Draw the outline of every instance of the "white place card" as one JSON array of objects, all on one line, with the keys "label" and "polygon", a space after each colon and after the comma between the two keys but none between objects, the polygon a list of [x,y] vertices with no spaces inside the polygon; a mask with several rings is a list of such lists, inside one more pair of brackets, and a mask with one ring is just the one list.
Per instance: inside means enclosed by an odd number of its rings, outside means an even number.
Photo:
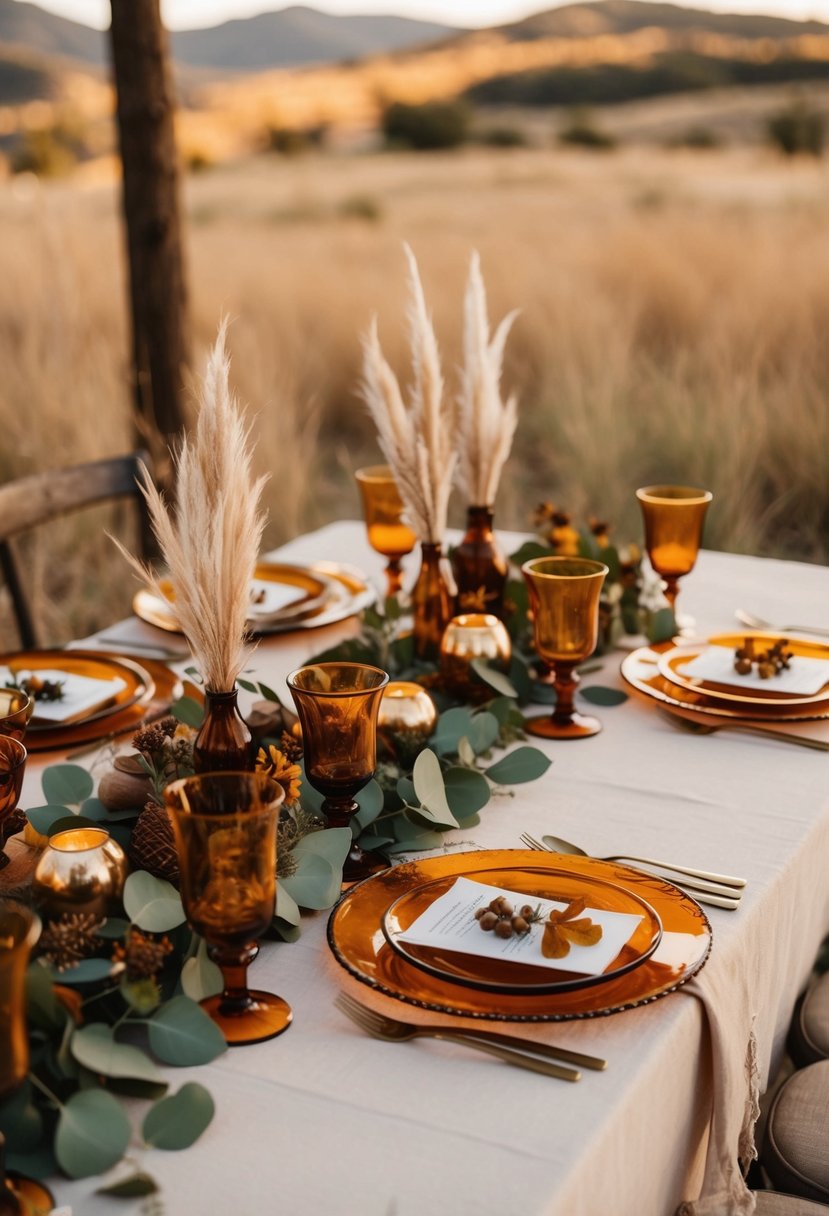
[{"label": "white place card", "polygon": [[[763,679],[758,675],[755,666],[750,674],[740,675],[734,669],[734,652],[728,647],[713,645],[701,651],[699,655],[680,666],[677,671],[689,679],[703,680],[730,686],[736,689],[754,689],[777,693],[786,693],[803,696],[816,695],[829,681],[829,660],[800,656],[794,656],[790,661],[790,667],[779,674]],[[758,644],[757,649],[762,650],[763,646]]]},{"label": "white place card", "polygon": [[248,612],[249,619],[266,619],[305,598],[307,593],[304,589],[290,584],[258,579],[252,579],[250,586],[250,602]]},{"label": "white place card", "polygon": [[528,934],[502,939],[493,932],[482,931],[475,917],[476,908],[487,906],[495,897],[504,896],[517,912],[526,903],[534,908],[539,904],[544,921],[552,908],[561,911],[567,907],[566,903],[541,899],[459,877],[448,891],[438,898],[405,930],[394,935],[397,939],[413,944],[459,952],[502,961],[512,961],[551,969],[590,975],[603,974],[633,934],[643,917],[634,914],[618,913],[586,907],[579,917],[588,917],[603,928],[602,939],[594,946],[572,945],[566,957],[559,959],[546,958],[542,953],[543,922],[534,925]]},{"label": "white place card", "polygon": [[118,677],[108,680],[96,679],[62,671],[58,669],[44,669],[36,671],[16,670],[13,675],[9,668],[0,668],[0,682],[5,683],[14,680],[19,683],[34,676],[44,681],[59,682],[62,686],[61,699],[50,701],[36,701],[32,718],[34,722],[66,723],[83,716],[107,705],[126,687],[126,682]]}]

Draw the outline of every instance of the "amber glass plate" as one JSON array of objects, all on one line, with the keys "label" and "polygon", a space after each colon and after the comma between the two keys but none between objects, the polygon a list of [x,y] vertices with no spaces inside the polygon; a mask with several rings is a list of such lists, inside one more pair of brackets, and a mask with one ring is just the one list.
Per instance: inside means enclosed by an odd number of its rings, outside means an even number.
[{"label": "amber glass plate", "polygon": [[98,651],[60,650],[19,651],[0,655],[0,667],[7,667],[13,672],[33,672],[54,670],[91,679],[110,681],[117,678],[124,682],[124,687],[103,705],[64,722],[37,721],[37,703],[27,727],[27,747],[33,734],[51,734],[76,726],[82,726],[113,715],[133,705],[142,704],[152,698],[155,690],[153,678],[144,667],[127,658],[109,656]]},{"label": "amber glass plate", "polygon": [[[137,730],[145,723],[162,715],[183,692],[182,681],[159,660],[142,659],[141,668],[150,682],[153,690],[149,698],[119,706],[107,716],[88,719],[78,723],[55,725],[48,729],[33,732],[30,724],[24,740],[27,751],[61,750]],[[130,661],[102,652],[67,651],[60,653],[62,657],[89,655],[97,660],[109,658],[124,665]],[[187,690],[194,696],[202,695],[194,690]]]},{"label": "amber glass plate", "polygon": [[829,695],[823,694],[822,699],[808,704],[794,704],[777,701],[760,704],[747,702],[738,706],[718,699],[699,689],[687,688],[666,678],[659,669],[661,654],[668,646],[641,647],[625,656],[621,664],[621,674],[628,684],[644,695],[663,704],[671,705],[705,715],[733,719],[749,719],[768,722],[803,721],[829,718]]},{"label": "amber glass plate", "polygon": [[[689,896],[665,880],[622,865],[585,858],[518,850],[483,850],[477,853],[443,855],[406,863],[366,879],[345,894],[328,919],[328,942],[337,960],[356,979],[385,994],[414,1005],[444,1013],[491,1020],[541,1022],[570,1020],[610,1014],[641,1005],[672,992],[703,967],[711,946],[711,927],[703,911]],[[425,882],[460,876],[468,877],[495,869],[521,869],[571,873],[585,879],[598,879],[626,889],[648,903],[662,922],[663,936],[653,955],[628,972],[602,983],[567,992],[532,995],[490,992],[467,987],[428,973],[408,961],[389,945],[379,928],[390,905]]]},{"label": "amber glass plate", "polygon": [[[629,914],[641,918],[635,931],[615,959],[598,975],[547,968],[521,962],[495,959],[415,944],[402,939],[401,935],[438,898],[451,888],[457,876],[434,879],[419,886],[394,901],[383,917],[382,928],[391,946],[411,963],[434,975],[452,982],[495,992],[534,994],[564,992],[606,982],[634,969],[655,952],[662,935],[661,922],[652,907],[638,895],[606,880],[578,875],[569,870],[551,870],[547,867],[528,866],[484,871],[471,876],[473,880],[526,896],[528,900],[543,899],[567,903],[583,896],[589,908]],[[538,926],[530,931],[541,941],[542,927]]]},{"label": "amber glass plate", "polygon": [[[290,581],[282,572],[298,572],[308,581],[309,595],[306,600],[288,606],[283,612],[265,620],[250,619],[248,623],[252,633],[257,636],[319,627],[346,619],[375,601],[376,593],[360,572],[351,567],[328,562],[318,562],[306,567],[291,566],[263,561],[256,568],[256,578],[282,582]],[[141,620],[169,632],[181,633],[181,629],[171,599],[162,599],[145,587],[133,598],[133,611]],[[324,588],[317,596],[311,596],[310,591],[312,587]]]},{"label": "amber glass plate", "polygon": [[703,692],[713,703],[724,702],[743,706],[778,707],[818,704],[829,701],[829,689],[826,685],[816,693],[809,695],[786,692],[776,688],[772,676],[764,688],[741,686],[739,676],[735,673],[733,682],[717,682],[686,675],[684,667],[711,646],[719,646],[731,653],[748,638],[753,639],[764,650],[784,639],[794,656],[829,660],[829,646],[806,641],[792,640],[777,634],[747,632],[739,635],[720,635],[710,638],[706,644],[698,646],[681,646],[661,654],[658,665],[660,672],[670,682],[693,692]]}]

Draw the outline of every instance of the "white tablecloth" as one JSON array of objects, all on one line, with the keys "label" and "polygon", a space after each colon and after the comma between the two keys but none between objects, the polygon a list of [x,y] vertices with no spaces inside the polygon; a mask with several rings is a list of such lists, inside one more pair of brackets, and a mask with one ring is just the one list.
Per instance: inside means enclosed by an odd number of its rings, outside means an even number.
[{"label": "white tablecloth", "polygon": [[[572,1086],[504,1066],[459,1047],[427,1041],[398,1045],[375,1042],[356,1030],[332,1005],[342,974],[325,947],[325,913],[306,917],[296,944],[265,944],[251,974],[256,985],[278,991],[294,1006],[294,1024],[284,1036],[263,1045],[231,1050],[207,1068],[168,1071],[174,1089],[191,1078],[204,1082],[216,1099],[217,1117],[197,1145],[182,1153],[147,1152],[144,1164],[163,1183],[166,1212],[248,1216],[275,1211],[317,1216],[666,1216],[683,1200],[695,1198],[701,1185],[712,1085],[709,1044],[700,1002],[684,990],[635,1011],[555,1027],[554,1041],[609,1058],[610,1066]],[[555,762],[545,777],[489,804],[467,838],[484,847],[518,847],[520,831],[558,833],[599,854],[624,850],[676,858],[705,869],[745,875],[749,884],[738,912],[707,908],[715,932],[712,954],[698,981],[708,991],[746,999],[754,1019],[762,1084],[778,1061],[791,1009],[829,924],[829,755],[745,735],[698,736],[678,730],[636,695],[623,705],[599,711],[605,731],[589,741],[544,744]],[[825,568],[705,552],[681,588],[680,604],[704,632],[732,630],[738,604],[775,620],[825,621],[829,574]],[[362,525],[342,521],[280,549],[284,558],[348,560],[379,577],[382,561],[367,548]],[[277,687],[287,672],[355,627],[351,624],[272,639],[259,647],[252,665],[256,676]],[[86,1216],[113,1212],[115,1201],[91,1196],[97,1180],[57,1184],[58,1198]],[[591,681],[622,686],[617,653]],[[38,798],[34,763],[26,779],[29,804]],[[135,621],[124,627],[157,639],[157,633]],[[744,1060],[731,1061],[738,1086]],[[125,1216],[138,1209],[118,1200]]]}]

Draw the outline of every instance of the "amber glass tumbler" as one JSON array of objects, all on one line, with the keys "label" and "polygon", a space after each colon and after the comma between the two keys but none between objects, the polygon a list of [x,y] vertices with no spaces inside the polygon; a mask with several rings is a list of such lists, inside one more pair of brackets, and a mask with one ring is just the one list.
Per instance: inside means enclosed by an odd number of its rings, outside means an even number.
[{"label": "amber glass tumbler", "polygon": [[[376,736],[379,707],[389,675],[381,669],[359,663],[331,662],[306,666],[291,673],[287,680],[301,722],[305,770],[308,781],[324,798],[322,809],[332,827],[348,827],[359,808],[354,796],[372,779],[376,766]],[[343,876],[346,881],[354,881],[388,867],[388,861],[380,855],[364,851],[354,842],[345,861]]]},{"label": "amber glass tumbler", "polygon": [[645,546],[653,569],[665,582],[665,596],[674,612],[678,589],[678,579],[693,570],[699,551],[705,514],[713,497],[712,492],[692,487],[667,485],[657,485],[637,489],[636,495],[641,507],[645,528]]},{"label": "amber glass tumbler", "polygon": [[25,736],[26,729],[34,707],[34,701],[24,692],[11,689],[0,689],[0,735],[11,737],[22,742]]},{"label": "amber glass tumbler", "polygon": [[275,994],[247,988],[247,968],[258,953],[257,940],[271,924],[275,907],[278,814],[285,793],[281,786],[263,773],[239,772],[205,773],[173,782],[165,791],[166,805],[172,819],[180,865],[182,901],[190,924],[207,942],[209,955],[222,971],[225,991],[201,1002],[232,1046],[260,1042],[280,1034],[291,1023],[291,1007]]},{"label": "amber glass tumbler", "polygon": [[529,560],[521,567],[528,589],[533,618],[535,643],[539,655],[552,668],[557,700],[552,715],[529,719],[525,728],[534,735],[558,739],[571,739],[588,737],[601,731],[601,723],[594,717],[576,713],[573,704],[578,678],[575,668],[593,653],[598,640],[598,616],[600,593],[609,568],[600,562],[580,558],[551,557]]},{"label": "amber glass tumbler", "polygon": [[0,899],[0,1100],[4,1100],[22,1084],[28,1074],[29,1052],[25,1012],[25,977],[30,953],[40,934],[41,924],[37,916],[27,907],[14,901]]},{"label": "amber glass tumbler", "polygon": [[357,470],[355,477],[361,493],[369,543],[374,550],[387,558],[386,574],[387,580],[387,595],[392,596],[398,594],[402,585],[401,559],[413,550],[416,542],[415,532],[403,522],[404,506],[391,470],[387,465],[376,465]]}]

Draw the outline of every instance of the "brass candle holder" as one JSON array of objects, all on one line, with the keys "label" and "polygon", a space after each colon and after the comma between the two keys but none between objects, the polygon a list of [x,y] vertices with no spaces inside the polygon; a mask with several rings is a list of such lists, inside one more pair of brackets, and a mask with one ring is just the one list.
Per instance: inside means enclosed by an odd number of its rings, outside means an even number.
[{"label": "brass candle holder", "polygon": [[474,700],[492,696],[492,690],[476,675],[473,664],[478,660],[506,673],[509,669],[512,651],[511,642],[507,629],[499,618],[491,614],[472,613],[456,616],[449,623],[443,635],[440,650],[440,671],[448,691],[462,698]]},{"label": "brass candle holder", "polygon": [[399,763],[407,767],[413,763],[419,753],[426,745],[435,728],[438,718],[437,708],[431,696],[421,685],[410,681],[392,681],[386,686],[379,708],[377,730],[379,740]]},{"label": "brass candle holder", "polygon": [[79,827],[57,832],[50,840],[36,867],[32,882],[33,901],[47,921],[73,914],[93,916],[100,921],[117,911],[127,872],[127,861],[122,847],[103,828]]}]

